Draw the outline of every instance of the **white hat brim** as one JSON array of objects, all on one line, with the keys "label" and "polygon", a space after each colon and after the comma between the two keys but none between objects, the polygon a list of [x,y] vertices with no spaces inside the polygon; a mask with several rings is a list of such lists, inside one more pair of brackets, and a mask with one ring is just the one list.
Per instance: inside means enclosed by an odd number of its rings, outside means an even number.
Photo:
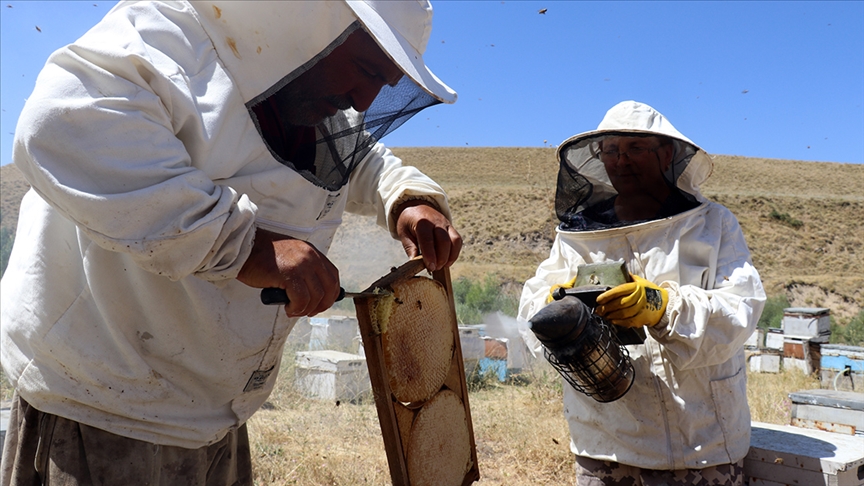
[{"label": "white hat brim", "polygon": [[382,49],[400,68],[409,77],[432,96],[445,103],[454,103],[457,98],[457,93],[444,83],[428,69],[421,54],[398,32],[391,28],[374,9],[365,2],[353,0],[346,0],[349,6],[366,29],[373,37]]}]

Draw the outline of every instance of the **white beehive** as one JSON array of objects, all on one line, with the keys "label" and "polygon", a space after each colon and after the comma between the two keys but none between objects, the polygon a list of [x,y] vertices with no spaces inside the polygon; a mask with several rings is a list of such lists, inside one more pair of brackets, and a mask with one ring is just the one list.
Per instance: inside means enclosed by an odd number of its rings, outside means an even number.
[{"label": "white beehive", "polygon": [[470,375],[476,372],[479,362],[485,355],[485,344],[482,337],[483,325],[458,326],[460,344],[466,376]]},{"label": "white beehive", "polygon": [[355,400],[371,390],[371,384],[369,378],[365,357],[353,354],[330,350],[302,351],[296,353],[295,388],[301,391],[306,397],[327,400],[343,400],[348,401]]},{"label": "white beehive", "polygon": [[309,340],[309,350],[313,351],[318,350],[336,350],[345,352],[356,353],[358,350],[358,340],[355,339],[359,334],[358,322],[356,318],[341,316],[332,316],[330,317],[317,317],[309,318],[309,323],[311,328]]},{"label": "white beehive", "polygon": [[828,343],[830,339],[830,310],[826,308],[785,308],[782,323],[782,327],[784,335],[808,340],[821,343]]},{"label": "white beehive", "polygon": [[784,335],[782,329],[774,328],[769,328],[765,336],[765,348],[775,350],[782,352],[784,345]]},{"label": "white beehive", "polygon": [[780,371],[781,356],[778,354],[770,353],[754,354],[749,359],[750,371],[754,372],[769,373],[779,373]]},{"label": "white beehive", "polygon": [[308,349],[312,329],[308,317],[300,317],[295,323],[293,328],[292,328],[288,337],[288,343],[291,345]]},{"label": "white beehive", "polygon": [[818,389],[797,391],[789,394],[792,404],[792,414],[791,425],[851,435],[858,435],[864,437],[864,393],[845,391]]},{"label": "white beehive", "polygon": [[801,485],[806,486],[861,486],[864,469],[864,437],[803,428],[789,425],[781,425],[753,422],[751,429],[751,446],[747,455],[744,459],[745,484],[764,486]]},{"label": "white beehive", "polygon": [[754,349],[758,349],[763,347],[765,331],[757,328],[750,336],[745,343],[745,348]]}]

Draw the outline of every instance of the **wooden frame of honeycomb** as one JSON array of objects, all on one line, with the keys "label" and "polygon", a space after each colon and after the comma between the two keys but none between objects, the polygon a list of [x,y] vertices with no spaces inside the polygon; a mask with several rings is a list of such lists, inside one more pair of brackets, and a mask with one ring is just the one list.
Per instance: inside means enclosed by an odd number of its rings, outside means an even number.
[{"label": "wooden frame of honeycomb", "polygon": [[391,296],[354,298],[358,321],[393,485],[398,486],[448,485],[466,486],[480,479],[479,471],[451,282],[448,268],[434,272],[431,279],[417,274],[424,270],[422,259],[418,257],[393,270],[370,286],[365,292],[393,291]]}]

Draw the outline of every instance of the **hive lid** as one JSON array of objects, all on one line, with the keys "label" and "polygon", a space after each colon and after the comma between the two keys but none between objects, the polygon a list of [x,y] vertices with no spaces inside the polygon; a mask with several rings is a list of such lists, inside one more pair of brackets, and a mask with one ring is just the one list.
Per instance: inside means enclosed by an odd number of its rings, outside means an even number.
[{"label": "hive lid", "polygon": [[804,404],[824,406],[834,408],[864,411],[864,393],[857,393],[849,391],[818,389],[797,391],[789,394],[791,401],[796,404]]},{"label": "hive lid", "polygon": [[822,344],[820,348],[822,356],[845,356],[854,360],[860,360],[864,359],[864,347],[847,345],[829,344]]},{"label": "hive lid", "polygon": [[295,358],[297,366],[308,369],[316,369],[324,371],[335,371],[340,368],[353,363],[360,363],[365,362],[366,358],[362,355],[358,355],[332,350],[318,350],[314,351],[298,351]]},{"label": "hive lid", "polygon": [[826,308],[816,308],[794,307],[789,308],[784,308],[784,315],[816,316],[827,315],[830,313],[830,309]]},{"label": "hive lid", "polygon": [[757,470],[773,472],[773,478],[759,478],[778,480],[781,473],[791,482],[782,484],[821,484],[801,482],[802,477],[812,478],[811,470],[817,472],[821,480],[827,475],[836,476],[841,473],[845,479],[834,484],[856,484],[852,482],[845,482],[846,478],[854,480],[858,470],[864,463],[864,438],[860,437],[792,426],[752,422],[751,431],[751,446],[745,460],[745,472],[750,464],[758,464],[762,468]]}]

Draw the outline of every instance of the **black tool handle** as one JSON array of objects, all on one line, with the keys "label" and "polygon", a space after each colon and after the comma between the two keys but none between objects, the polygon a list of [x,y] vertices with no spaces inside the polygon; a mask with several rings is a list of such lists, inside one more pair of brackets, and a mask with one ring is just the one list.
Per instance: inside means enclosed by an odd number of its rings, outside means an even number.
[{"label": "black tool handle", "polygon": [[[288,305],[290,302],[285,290],[280,288],[265,288],[261,290],[260,298],[262,303],[268,305]],[[340,293],[336,300],[337,301],[343,300],[345,296],[345,289],[340,287]]]}]

